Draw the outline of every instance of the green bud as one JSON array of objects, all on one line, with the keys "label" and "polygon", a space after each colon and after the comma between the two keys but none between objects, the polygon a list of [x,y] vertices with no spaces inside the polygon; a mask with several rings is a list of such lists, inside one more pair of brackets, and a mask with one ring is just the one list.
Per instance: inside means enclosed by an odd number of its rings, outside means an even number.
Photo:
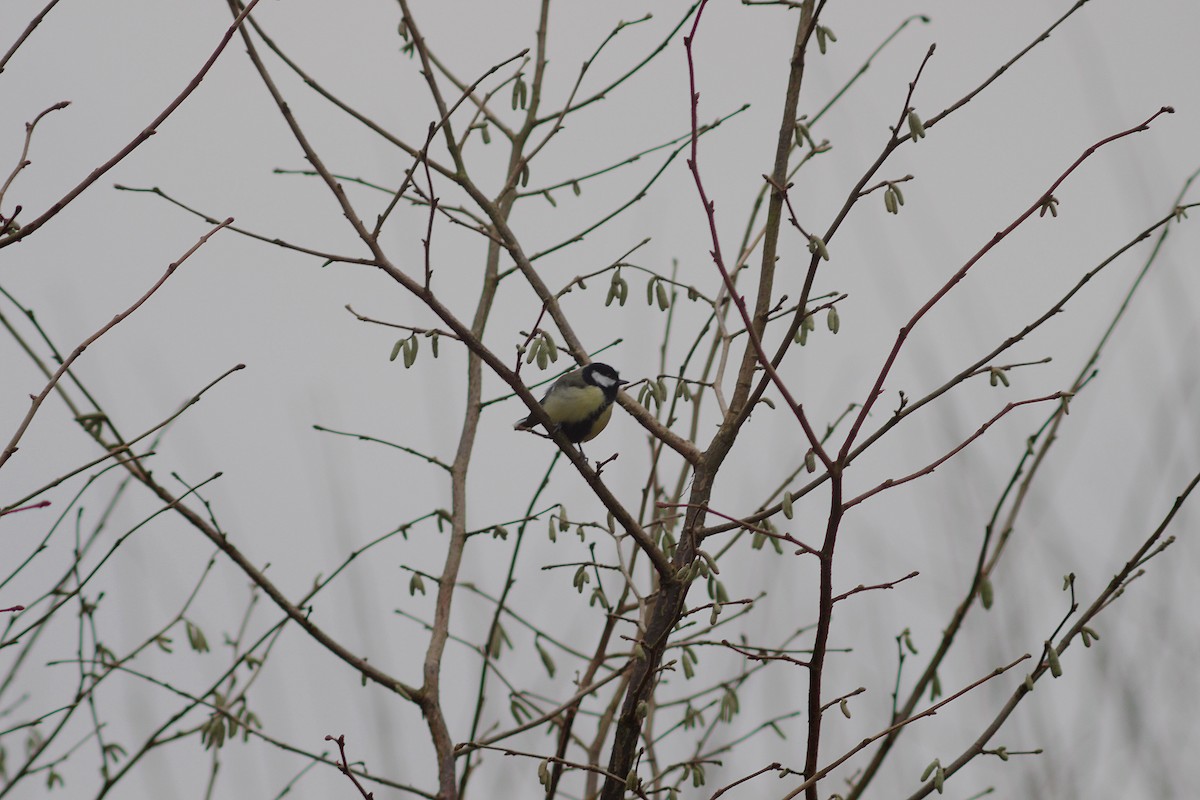
[{"label": "green bud", "polygon": [[836,37],[828,27],[822,25],[818,25],[815,30],[816,38],[819,51],[822,55],[826,54],[828,43],[837,41]]},{"label": "green bud", "polygon": [[690,649],[685,647],[682,652],[680,662],[686,679],[691,679],[695,674],[694,664],[696,663],[696,658]]},{"label": "green bud", "polygon": [[1045,642],[1047,661],[1052,675],[1055,679],[1062,676],[1063,672],[1057,651],[1051,641]]},{"label": "green bud", "polygon": [[186,633],[189,643],[193,651],[199,653],[209,652],[210,648],[202,629],[189,620],[185,621]]},{"label": "green bud", "polygon": [[411,367],[415,363],[419,347],[419,341],[415,335],[405,340],[403,362],[406,369]]},{"label": "green bud", "polygon": [[907,118],[908,126],[914,142],[926,136],[926,132],[923,122],[914,110],[910,110]]},{"label": "green bud", "polygon": [[818,236],[814,235],[810,235],[808,247],[810,253],[817,255],[823,260],[828,261],[830,257],[824,241]]},{"label": "green bud", "polygon": [[794,512],[793,503],[793,498],[791,492],[785,492],[782,497],[781,506],[782,511],[785,517],[790,521],[793,517]]},{"label": "green bud", "polygon": [[518,75],[514,82],[512,96],[511,100],[512,104],[512,110],[522,109],[526,108],[528,88],[522,75]]},{"label": "green bud", "polygon": [[730,722],[740,709],[739,702],[736,693],[731,689],[727,687],[721,699],[718,718],[725,722]]},{"label": "green bud", "polygon": [[619,288],[616,283],[611,284],[605,300],[605,307],[611,305],[612,301],[619,296]]}]

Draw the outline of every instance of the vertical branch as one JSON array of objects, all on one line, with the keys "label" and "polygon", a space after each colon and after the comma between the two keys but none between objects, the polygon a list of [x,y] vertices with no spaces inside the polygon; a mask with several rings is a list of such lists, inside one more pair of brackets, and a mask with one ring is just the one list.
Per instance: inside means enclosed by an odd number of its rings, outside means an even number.
[{"label": "vertical branch", "polygon": [[[804,75],[807,45],[825,0],[817,4],[810,0],[803,2],[790,64],[788,82],[777,140],[774,162],[770,175],[771,181],[774,185],[770,195],[759,274],[759,283],[751,329],[761,341],[772,301],[773,282],[783,215],[783,194],[782,187],[786,186],[789,161],[798,111],[799,97]],[[749,414],[747,402],[753,377],[755,363],[759,357],[751,347],[746,347],[730,406],[734,419],[725,423],[736,430]]]}]

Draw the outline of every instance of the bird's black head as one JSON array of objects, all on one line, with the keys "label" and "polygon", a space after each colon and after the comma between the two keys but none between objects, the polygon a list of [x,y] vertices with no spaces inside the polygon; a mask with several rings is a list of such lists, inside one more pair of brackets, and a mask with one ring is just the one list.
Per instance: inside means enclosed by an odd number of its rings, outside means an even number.
[{"label": "bird's black head", "polygon": [[609,365],[597,362],[588,365],[583,368],[582,376],[585,383],[596,386],[601,389],[608,398],[614,398],[621,385],[627,384],[629,381],[622,380],[615,369]]}]

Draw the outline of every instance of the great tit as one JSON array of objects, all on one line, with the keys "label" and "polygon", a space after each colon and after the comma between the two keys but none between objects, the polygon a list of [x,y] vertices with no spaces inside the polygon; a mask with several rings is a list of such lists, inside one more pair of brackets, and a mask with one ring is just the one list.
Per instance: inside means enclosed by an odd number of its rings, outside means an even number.
[{"label": "great tit", "polygon": [[[550,388],[540,402],[544,412],[569,441],[578,444],[594,439],[606,426],[611,418],[613,403],[620,386],[629,382],[619,378],[617,371],[606,363],[592,363],[580,369],[564,374]],[[531,415],[517,421],[514,425],[515,430],[531,430],[541,423]]]}]

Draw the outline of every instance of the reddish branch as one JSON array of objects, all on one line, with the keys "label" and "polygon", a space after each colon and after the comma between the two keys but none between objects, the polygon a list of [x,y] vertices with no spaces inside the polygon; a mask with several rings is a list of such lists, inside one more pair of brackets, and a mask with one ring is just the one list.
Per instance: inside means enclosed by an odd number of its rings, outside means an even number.
[{"label": "reddish branch", "polygon": [[987,254],[1041,208],[1058,187],[1085,161],[1101,147],[1117,140],[1149,129],[1150,123],[1163,114],[1175,112],[1172,107],[1164,106],[1139,125],[1102,139],[1085,150],[1027,209],[1005,228],[998,232],[955,273],[933,296],[915,312],[908,322],[901,328],[869,394],[865,400],[839,452],[839,460],[845,459],[876,401],[883,392],[883,386],[909,334],[918,322]]}]

